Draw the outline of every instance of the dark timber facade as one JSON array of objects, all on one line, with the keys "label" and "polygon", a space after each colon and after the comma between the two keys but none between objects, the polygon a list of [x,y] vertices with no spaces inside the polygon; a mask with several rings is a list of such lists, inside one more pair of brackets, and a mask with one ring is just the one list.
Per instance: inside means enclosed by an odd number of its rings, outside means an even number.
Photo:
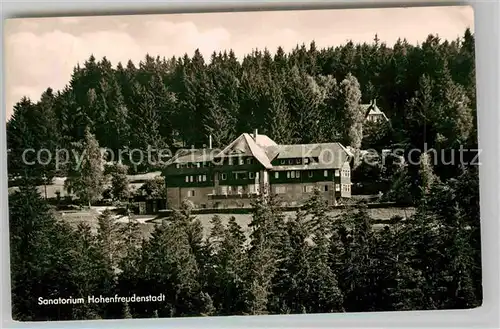
[{"label": "dark timber facade", "polygon": [[329,204],[335,204],[341,198],[349,198],[351,194],[351,174],[350,161],[353,157],[346,148],[338,143],[279,145],[265,135],[258,135],[257,131],[253,134],[243,133],[223,150],[217,150],[212,148],[183,150],[177,153],[169,163],[164,173],[167,189],[167,208],[178,208],[183,200],[189,200],[198,208],[226,208],[249,207],[253,197],[261,193],[272,193],[280,197],[283,206],[299,206],[317,189],[321,192]]}]

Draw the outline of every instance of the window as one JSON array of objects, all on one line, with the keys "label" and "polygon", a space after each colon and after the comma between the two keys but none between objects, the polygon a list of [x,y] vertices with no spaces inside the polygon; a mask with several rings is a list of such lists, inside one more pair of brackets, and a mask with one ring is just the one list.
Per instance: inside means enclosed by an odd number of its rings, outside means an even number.
[{"label": "window", "polygon": [[239,194],[243,194],[243,186],[238,186],[237,189],[237,193]]},{"label": "window", "polygon": [[228,158],[228,163],[229,165],[233,165],[233,159],[232,158]]},{"label": "window", "polygon": [[199,168],[201,167],[201,163],[196,163],[196,167]]},{"label": "window", "polygon": [[310,185],[305,186],[303,188],[303,192],[308,193],[312,193],[314,190],[314,186]]},{"label": "window", "polygon": [[287,173],[287,178],[290,178],[290,172],[289,171],[285,172]]},{"label": "window", "polygon": [[342,187],[342,191],[346,192],[350,192],[351,189],[350,184],[343,184]]},{"label": "window", "polygon": [[202,182],[202,175],[198,175],[197,181],[200,182]]},{"label": "window", "polygon": [[239,158],[239,165],[243,165],[244,163],[244,159],[243,158]]},{"label": "window", "polygon": [[279,172],[275,172],[275,179],[278,179],[279,177]]},{"label": "window", "polygon": [[228,186],[220,186],[220,190],[222,195],[226,195],[228,194],[227,187]]},{"label": "window", "polygon": [[292,163],[293,165],[293,159],[289,159],[288,163],[291,165]]},{"label": "window", "polygon": [[194,176],[190,176],[190,182],[193,182],[194,180]]},{"label": "window", "polygon": [[286,187],[284,186],[277,186],[275,189],[276,194],[285,194],[286,192]]},{"label": "window", "polygon": [[336,169],[335,172],[335,176],[338,177],[340,176],[340,174],[339,170]]},{"label": "window", "polygon": [[246,172],[235,172],[233,173],[234,177],[235,180],[242,179],[246,179]]},{"label": "window", "polygon": [[283,165],[286,164],[286,160],[282,160],[279,162]]},{"label": "window", "polygon": [[249,179],[254,179],[255,177],[255,173],[253,172],[249,172]]},{"label": "window", "polygon": [[202,180],[204,183],[207,179],[207,176],[206,175],[202,175]]},{"label": "window", "polygon": [[185,182],[189,182],[189,176],[186,176],[185,178]]},{"label": "window", "polygon": [[327,192],[328,190],[328,185],[325,185],[324,187],[324,191]]},{"label": "window", "polygon": [[247,164],[252,164],[252,159],[250,158],[247,159]]},{"label": "window", "polygon": [[227,178],[227,177],[226,173],[222,173],[221,175],[221,179],[224,180],[228,179]]},{"label": "window", "polygon": [[296,159],[296,164],[301,164],[302,163],[302,159]]},{"label": "window", "polygon": [[176,168],[180,168],[180,165],[178,164],[176,164]]},{"label": "window", "polygon": [[300,178],[300,171],[296,171],[296,178]]},{"label": "window", "polygon": [[291,178],[295,178],[295,171],[291,171],[293,172],[290,172]]},{"label": "window", "polygon": [[327,177],[328,177],[328,170],[324,170],[324,176]]},{"label": "window", "polygon": [[341,189],[340,190],[340,186],[341,185],[337,184],[335,186],[335,191],[340,191]]},{"label": "window", "polygon": [[309,171],[308,174],[308,175],[310,178],[313,177],[313,171]]},{"label": "window", "polygon": [[304,160],[304,164],[309,164],[310,160],[309,158],[305,158]]},{"label": "window", "polygon": [[193,190],[188,190],[188,192],[187,196],[190,197],[194,197],[195,195],[195,191]]}]

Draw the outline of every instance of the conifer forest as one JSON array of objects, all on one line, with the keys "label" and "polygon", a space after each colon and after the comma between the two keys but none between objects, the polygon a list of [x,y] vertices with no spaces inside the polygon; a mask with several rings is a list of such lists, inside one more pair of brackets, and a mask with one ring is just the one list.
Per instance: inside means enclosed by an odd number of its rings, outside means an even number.
[{"label": "conifer forest", "polygon": [[[391,218],[391,224],[375,228],[364,203],[347,204],[340,215],[333,216],[317,192],[292,217],[279,207],[279,195],[264,195],[254,198],[248,233],[232,218],[224,222],[218,214],[212,215],[209,234],[203,234],[202,224],[187,202],[157,224],[146,239],[132,215],[127,223],[115,223],[107,210],[99,216],[96,231],[83,222],[76,226],[65,223],[56,207],[35,188],[59,177],[68,177],[67,188],[77,191],[85,208],[97,201],[106,190],[97,181],[111,176],[111,194],[116,201],[128,200],[126,176],[163,169],[150,164],[117,166],[109,172],[93,164],[99,147],[113,150],[205,147],[210,135],[215,147],[223,147],[240,135],[256,130],[280,144],[339,142],[356,150],[402,149],[405,160],[413,156],[411,149],[478,150],[474,35],[468,28],[458,40],[442,40],[435,34],[416,46],[402,39],[391,45],[381,42],[376,35],[372,43],[342,45],[319,49],[313,41],[286,52],[281,48],[256,50],[239,59],[229,48],[204,59],[199,51],[179,57],[165,58],[148,55],[139,63],[111,63],[108,59],[91,57],[75,66],[71,79],[63,90],[46,89],[38,102],[23,97],[16,105],[7,126],[9,184],[18,190],[9,194],[11,271],[13,319],[26,321],[353,312],[461,309],[479,307],[482,301],[478,165],[448,161],[433,162],[423,152],[418,165],[392,163],[360,163],[352,169],[352,179],[383,191],[382,201],[411,204],[416,212],[406,219]],[[28,165],[23,159],[24,149],[85,148],[89,160],[76,170],[70,164],[57,168],[54,163]],[[164,302],[39,305],[38,298],[117,296],[165,295]],[[380,125],[363,124],[364,114],[361,106],[374,100],[390,121]]]}]

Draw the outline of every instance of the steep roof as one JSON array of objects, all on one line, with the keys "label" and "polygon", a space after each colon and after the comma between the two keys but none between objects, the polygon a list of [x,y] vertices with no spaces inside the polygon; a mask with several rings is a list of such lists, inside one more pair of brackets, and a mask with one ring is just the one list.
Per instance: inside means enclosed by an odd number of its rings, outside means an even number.
[{"label": "steep roof", "polygon": [[389,120],[388,119],[384,112],[380,110],[381,109],[377,106],[375,101],[373,101],[368,104],[361,104],[362,109],[365,111],[365,118],[369,116],[370,115],[375,115],[384,117],[385,120]]},{"label": "steep roof", "polygon": [[[276,146],[279,144],[277,144],[271,139],[266,135],[258,134],[257,134],[256,143],[260,146],[265,148],[268,147],[272,146]],[[253,135],[252,138],[254,138]]]},{"label": "steep roof", "polygon": [[[258,144],[251,135],[247,133],[243,133],[219,153],[215,157],[217,158],[235,156],[239,156],[243,155],[255,157],[265,168],[271,168],[272,166],[266,153],[262,147]],[[256,135],[258,136],[257,140],[264,145],[268,144],[270,145],[275,144],[270,138],[264,135]],[[259,140],[259,136],[264,136],[262,137]]]},{"label": "steep roof", "polygon": [[[315,166],[327,165],[328,167],[341,168],[345,162],[349,160],[349,156],[353,155],[340,143],[317,143],[315,144],[305,144],[283,145],[275,146],[268,148],[268,153],[272,158],[270,159],[303,158],[318,158],[319,163]],[[302,168],[308,165],[300,165]]]},{"label": "steep roof", "polygon": [[[212,161],[216,158],[246,156],[251,156],[258,160],[266,169],[278,170],[285,170],[304,169],[309,168],[314,169],[341,168],[352,154],[348,149],[338,142],[332,143],[299,144],[287,145],[278,145],[266,135],[257,134],[257,137],[247,133],[243,133],[221,151],[214,149],[183,149],[178,151],[168,164],[179,163],[206,162]],[[279,166],[279,165],[273,166],[271,162],[275,159],[286,159],[289,158],[318,158],[318,162],[311,162],[308,164]]]}]

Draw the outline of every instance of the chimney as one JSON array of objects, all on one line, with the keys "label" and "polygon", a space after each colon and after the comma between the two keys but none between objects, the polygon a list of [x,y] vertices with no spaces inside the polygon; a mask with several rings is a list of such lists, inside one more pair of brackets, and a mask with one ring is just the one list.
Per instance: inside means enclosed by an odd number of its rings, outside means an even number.
[{"label": "chimney", "polygon": [[255,129],[254,132],[254,136],[253,136],[255,141],[257,141],[258,129]]},{"label": "chimney", "polygon": [[376,99],[377,98],[373,99],[373,105],[376,106]]},{"label": "chimney", "polygon": [[209,149],[212,149],[212,137],[210,133],[209,138]]}]

